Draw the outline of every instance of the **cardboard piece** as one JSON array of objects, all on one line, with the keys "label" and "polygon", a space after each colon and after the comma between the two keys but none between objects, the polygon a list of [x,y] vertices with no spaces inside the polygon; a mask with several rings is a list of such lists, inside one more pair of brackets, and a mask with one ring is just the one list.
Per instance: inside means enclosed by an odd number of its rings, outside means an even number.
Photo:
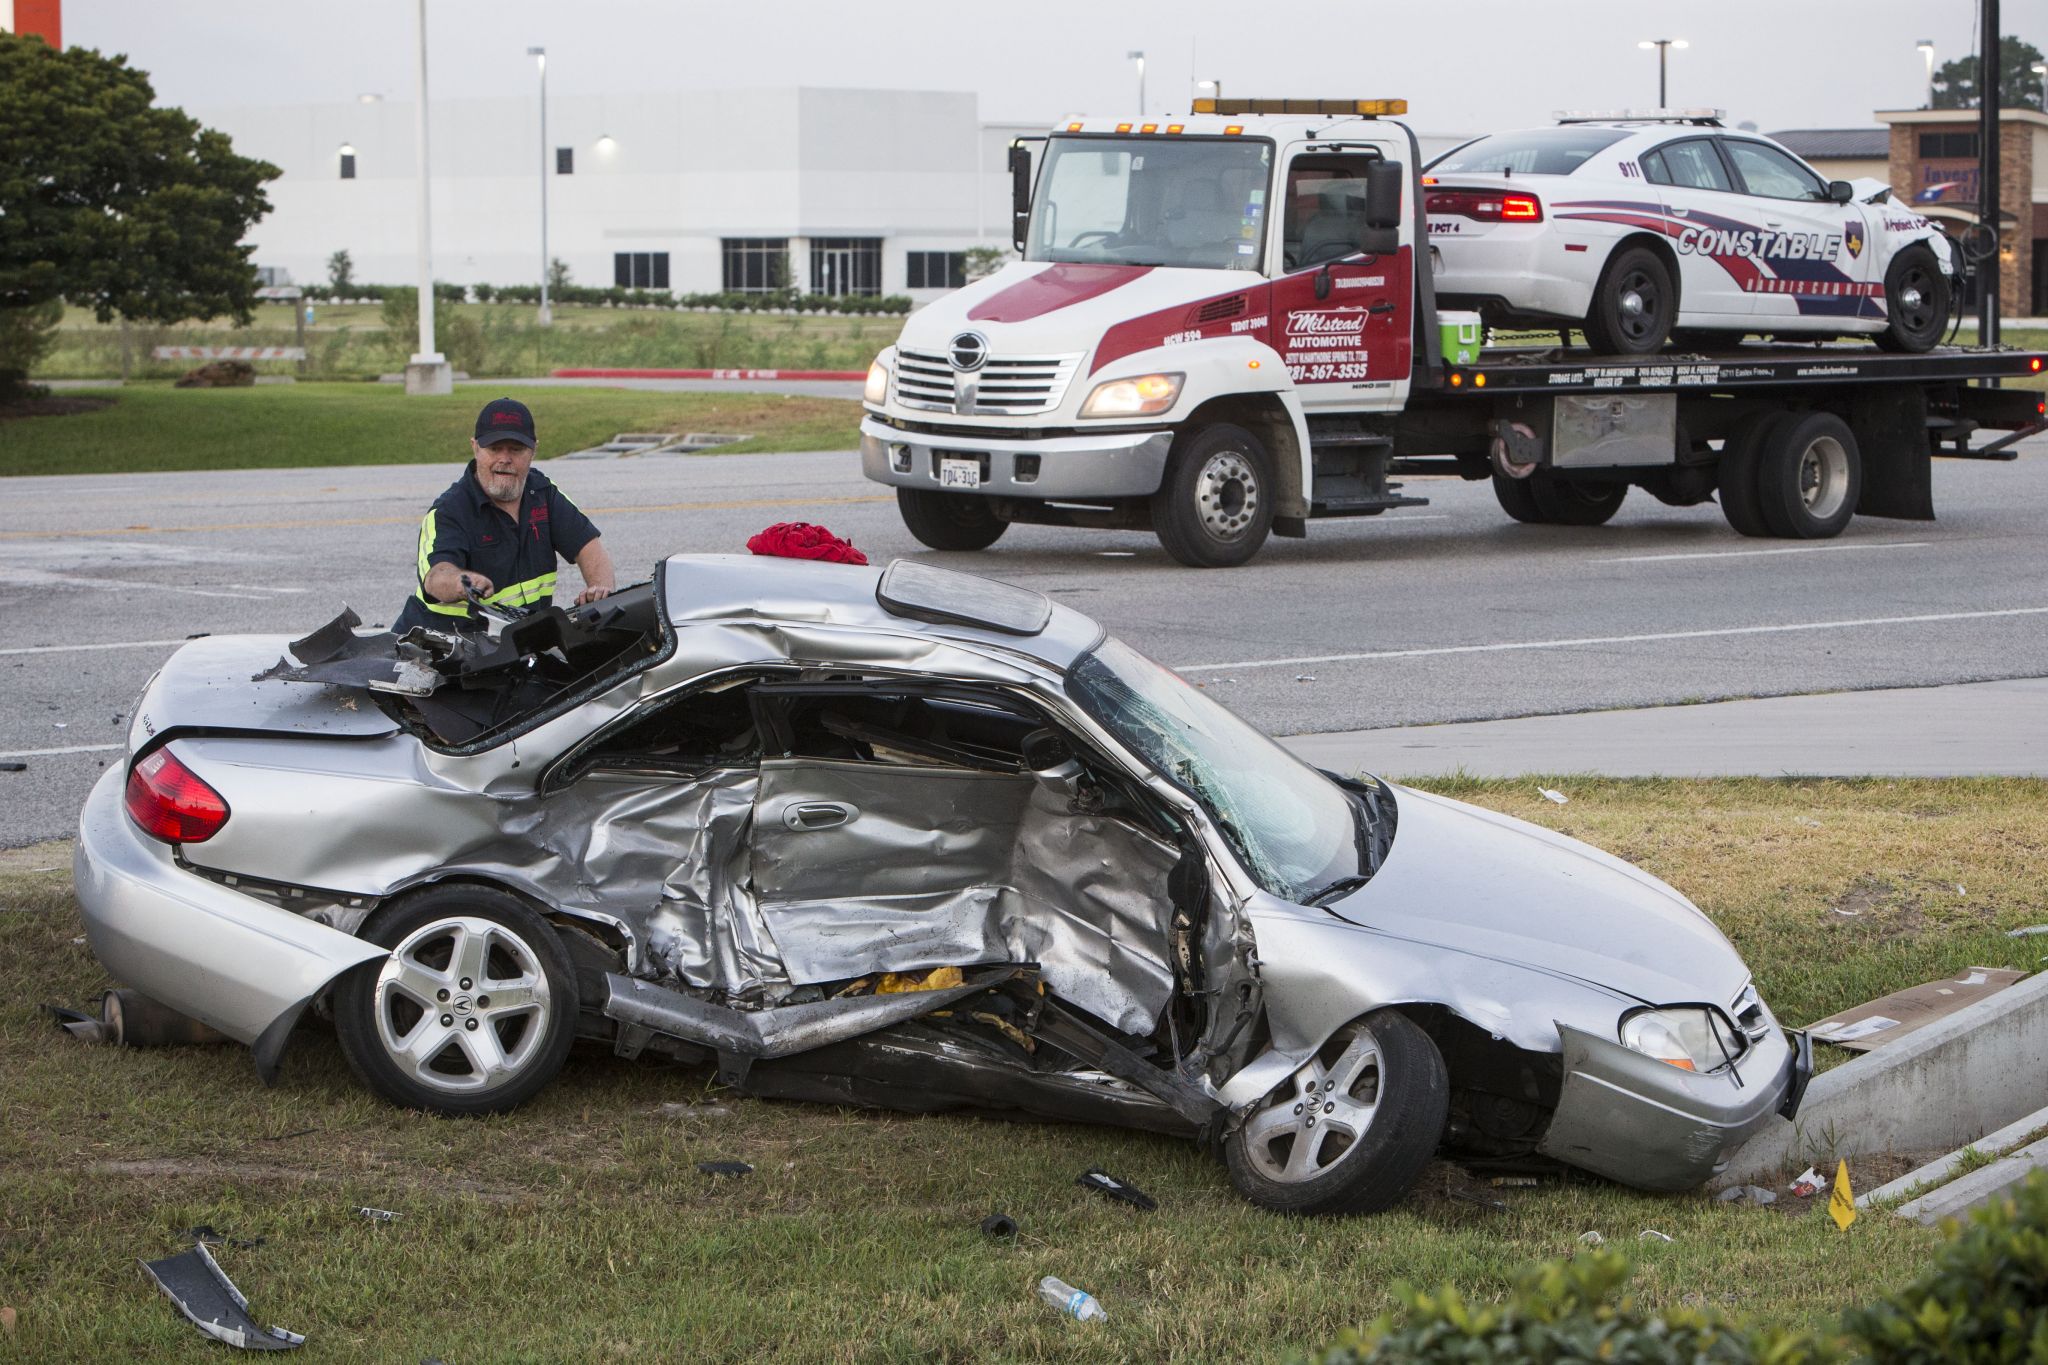
[{"label": "cardboard piece", "polygon": [[1954,978],[1928,982],[1843,1010],[1811,1025],[1809,1031],[1815,1042],[1826,1042],[1850,1051],[1865,1052],[1890,1043],[2022,980],[2028,973],[2011,969],[1973,967]]}]

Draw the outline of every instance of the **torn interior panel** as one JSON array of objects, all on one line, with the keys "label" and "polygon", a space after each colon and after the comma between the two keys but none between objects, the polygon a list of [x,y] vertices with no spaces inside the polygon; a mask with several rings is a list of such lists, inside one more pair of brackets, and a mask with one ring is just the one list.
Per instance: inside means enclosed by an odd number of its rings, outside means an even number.
[{"label": "torn interior panel", "polygon": [[275,1351],[296,1349],[305,1342],[304,1336],[281,1328],[260,1326],[250,1317],[246,1299],[224,1273],[203,1241],[181,1254],[141,1263],[154,1282],[188,1320],[210,1337],[240,1349]]}]

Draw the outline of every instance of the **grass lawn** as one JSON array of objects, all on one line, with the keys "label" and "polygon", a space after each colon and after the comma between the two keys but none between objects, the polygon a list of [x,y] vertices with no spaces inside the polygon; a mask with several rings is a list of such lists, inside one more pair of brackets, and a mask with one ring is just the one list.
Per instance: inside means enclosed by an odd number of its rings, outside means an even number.
[{"label": "grass lawn", "polygon": [[226,390],[183,390],[148,385],[62,393],[62,398],[106,397],[112,406],[73,415],[0,419],[0,475],[447,462],[466,450],[477,410],[486,399],[508,392],[534,408],[543,458],[594,445],[621,431],[745,432],[751,439],[718,449],[729,452],[848,449],[856,445],[860,405],[852,400],[750,393],[670,393],[598,388],[462,389],[446,397],[406,397],[400,385],[305,383]]},{"label": "grass lawn", "polygon": [[[379,1105],[354,1084],[324,1028],[302,1031],[275,1090],[262,1090],[238,1047],[121,1051],[77,1044],[34,1013],[35,1001],[85,1002],[106,980],[78,938],[66,844],[0,853],[0,1301],[20,1312],[13,1346],[27,1358],[213,1360],[221,1354],[156,1296],[135,1262],[179,1249],[178,1230],[201,1223],[267,1244],[218,1253],[261,1320],[307,1333],[307,1360],[1056,1358],[1255,1359],[1314,1344],[1387,1308],[1396,1278],[1492,1297],[1528,1259],[1571,1254],[1589,1229],[1636,1259],[1635,1291],[1648,1304],[1705,1303],[1773,1323],[1824,1326],[1842,1306],[1908,1280],[1938,1234],[1872,1214],[1844,1233],[1802,1200],[1760,1210],[1579,1182],[1496,1189],[1437,1165],[1411,1201],[1370,1221],[1295,1221],[1258,1212],[1234,1196],[1221,1165],[1185,1143],[1110,1130],[867,1114],[742,1099],[714,1090],[704,1073],[584,1055],[528,1109],[491,1121],[438,1121]],[[2033,966],[2041,940],[2004,938],[2003,930],[2039,920],[2048,897],[2048,783],[2019,781],[1676,782],[1546,778],[1571,804],[1543,802],[1533,779],[1427,785],[1590,839],[1678,884],[1725,926],[1756,971],[1762,992],[1792,1024],[1965,965]],[[1085,1326],[1058,1318],[1032,1290],[1049,1273],[1095,1292],[1111,1321]],[[1097,1164],[1157,1196],[1161,1210],[1142,1215],[1073,1187],[1075,1175]],[[1015,1245],[986,1242],[975,1225],[997,1209],[1022,1223]],[[753,1175],[712,1180],[694,1167],[713,1158],[752,1162]],[[400,1212],[399,1222],[371,1223],[352,1211],[361,1204]]]}]

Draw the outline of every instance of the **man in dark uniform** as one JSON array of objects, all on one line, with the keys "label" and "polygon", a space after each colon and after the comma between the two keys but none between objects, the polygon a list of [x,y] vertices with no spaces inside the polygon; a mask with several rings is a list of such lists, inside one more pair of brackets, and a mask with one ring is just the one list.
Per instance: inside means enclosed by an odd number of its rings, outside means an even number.
[{"label": "man in dark uniform", "polygon": [[545,475],[531,468],[536,441],[533,418],[525,404],[505,397],[486,404],[476,420],[471,463],[425,514],[419,531],[416,590],[392,628],[400,635],[419,625],[440,629],[478,629],[483,622],[472,612],[465,593],[472,588],[490,603],[511,608],[551,603],[556,585],[556,556],[575,564],[586,585],[576,600],[579,605],[605,597],[616,589],[614,567],[595,526]]}]

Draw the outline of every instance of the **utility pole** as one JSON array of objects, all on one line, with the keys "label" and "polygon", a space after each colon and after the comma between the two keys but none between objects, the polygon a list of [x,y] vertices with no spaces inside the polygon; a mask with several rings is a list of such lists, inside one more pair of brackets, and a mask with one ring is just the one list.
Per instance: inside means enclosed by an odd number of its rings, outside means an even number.
[{"label": "utility pole", "polygon": [[548,208],[549,156],[545,74],[546,56],[544,47],[529,47],[528,53],[537,59],[539,70],[541,177],[541,215],[540,219],[541,269],[540,302],[537,323],[542,326],[550,326],[552,321],[549,294]]},{"label": "utility pole", "polygon": [[419,347],[406,368],[405,389],[408,395],[442,395],[452,393],[452,369],[435,345],[433,285],[430,236],[430,177],[428,123],[428,78],[426,0],[416,0],[417,76],[416,138],[418,185],[418,223],[417,227]]},{"label": "utility pole", "polygon": [[1980,223],[1989,227],[1990,249],[1977,267],[1980,286],[1978,342],[1984,346],[1996,346],[2000,340],[2001,223],[1999,186],[2000,166],[2000,0],[1980,0],[1979,127],[1980,151]]}]

